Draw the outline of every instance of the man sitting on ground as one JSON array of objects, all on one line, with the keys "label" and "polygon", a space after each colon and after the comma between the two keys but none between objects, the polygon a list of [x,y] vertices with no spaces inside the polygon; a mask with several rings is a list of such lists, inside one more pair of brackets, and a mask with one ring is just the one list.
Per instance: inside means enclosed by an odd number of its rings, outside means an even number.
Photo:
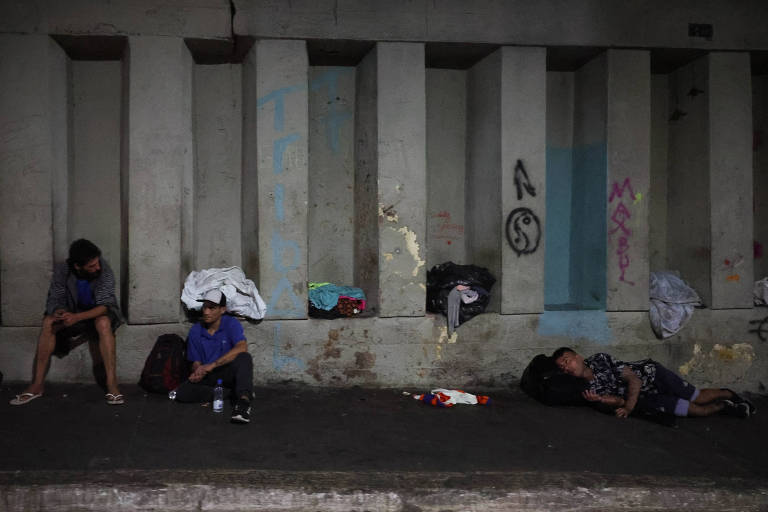
[{"label": "man sitting on ground", "polygon": [[232,423],[248,423],[250,419],[250,402],[253,390],[253,364],[252,357],[248,352],[247,342],[240,322],[234,317],[226,315],[226,296],[219,290],[208,291],[202,300],[202,320],[190,329],[187,346],[187,359],[192,362],[192,371],[187,381],[183,382],[176,390],[176,400],[180,402],[190,402],[199,403],[212,401],[214,390],[218,379],[222,380],[223,387],[234,390],[236,400],[231,419]]},{"label": "man sitting on ground", "polygon": [[124,399],[118,388],[116,374],[116,353],[114,332],[123,321],[115,294],[115,282],[113,272],[105,260],[101,258],[101,251],[96,245],[86,239],[78,239],[71,244],[67,261],[56,265],[48,293],[45,313],[33,365],[33,379],[25,391],[9,402],[13,405],[23,405],[43,395],[45,378],[52,354],[62,357],[78,344],[91,338],[98,338],[98,351],[92,350],[95,372],[103,366],[107,403],[111,405],[124,404]]},{"label": "man sitting on ground", "polygon": [[598,353],[585,359],[569,347],[561,347],[553,353],[552,358],[559,369],[565,373],[586,380],[589,386],[582,394],[586,400],[614,409],[617,417],[626,419],[635,409],[677,416],[707,416],[718,413],[722,413],[744,418],[754,415],[756,411],[752,403],[728,389],[697,388],[660,364],[650,359],[634,362],[626,362],[615,359],[607,353]]}]

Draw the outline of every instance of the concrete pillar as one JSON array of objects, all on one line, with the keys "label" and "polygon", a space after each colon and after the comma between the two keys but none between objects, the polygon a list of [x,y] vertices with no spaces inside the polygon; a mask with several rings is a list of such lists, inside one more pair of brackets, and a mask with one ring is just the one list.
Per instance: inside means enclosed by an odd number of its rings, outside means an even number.
[{"label": "concrete pillar", "polygon": [[649,218],[648,224],[649,232],[649,271],[656,271],[667,270],[667,191],[669,119],[670,112],[669,105],[669,81],[667,75],[651,75],[651,172],[648,198]]},{"label": "concrete pillar", "polygon": [[377,43],[377,55],[378,170],[379,242],[379,278],[380,316],[420,316],[424,314],[426,299],[426,272],[424,259],[426,250],[426,114],[424,44],[394,43]]},{"label": "concrete pillar", "polygon": [[66,97],[68,59],[62,50],[47,36],[0,34],[0,75],[5,80],[0,90],[0,219],[0,318],[6,326],[39,326],[53,265],[52,185],[63,181],[68,160],[67,149]]},{"label": "concrete pillar", "polygon": [[309,187],[308,272],[310,281],[329,281],[337,284],[350,285],[354,282],[354,183],[354,163],[355,67],[329,67],[310,67],[309,108]]},{"label": "concrete pillar", "polygon": [[211,66],[198,65],[194,67],[195,162],[194,189],[194,270],[216,267],[241,266],[242,248],[241,244],[242,148],[242,67],[228,64]]},{"label": "concrete pillar", "polygon": [[263,40],[256,42],[251,52],[255,52],[256,91],[248,90],[246,94],[255,93],[257,98],[257,126],[258,232],[260,265],[259,272],[259,288],[268,306],[267,314],[268,318],[305,318],[307,309],[307,216],[308,178],[308,60],[305,41],[281,40]]},{"label": "concrete pillar", "polygon": [[497,280],[492,291],[488,311],[500,312],[501,255],[504,225],[502,217],[501,158],[501,85],[502,51],[498,50],[476,64],[467,71],[467,158],[465,199],[466,203],[466,242],[467,262],[487,268]]},{"label": "concrete pillar", "polygon": [[[496,234],[507,242],[502,244],[500,273],[494,293],[501,296],[501,314],[537,313],[544,311],[544,279],[545,255],[544,230],[546,223],[546,51],[542,48],[523,48],[505,47],[500,50],[502,54],[500,110],[501,108],[501,187],[502,214],[506,216],[501,230]],[[470,207],[482,210],[482,202]]]},{"label": "concrete pillar", "polygon": [[381,317],[424,315],[426,293],[425,283],[426,189],[426,114],[424,48],[422,44],[396,43],[378,43],[358,66],[357,82],[356,137],[356,179],[355,272],[357,285],[362,287]]},{"label": "concrete pillar", "polygon": [[461,70],[426,69],[427,154],[427,246],[426,265],[427,269],[444,262],[451,261],[460,264],[466,264],[465,233],[465,212],[464,189],[466,162],[466,72]]},{"label": "concrete pillar", "polygon": [[163,37],[130,37],[128,53],[128,170],[127,208],[128,212],[128,315],[130,323],[157,323],[177,321],[179,317],[181,284],[186,264],[182,265],[182,199],[184,185],[192,171],[192,125],[191,106],[192,60],[182,39]]},{"label": "concrete pillar", "polygon": [[753,164],[754,194],[755,211],[754,216],[755,259],[754,279],[758,280],[768,276],[768,75],[753,76],[753,129],[755,136],[755,143]]},{"label": "concrete pillar", "polygon": [[752,308],[753,268],[753,207],[752,152],[752,109],[750,59],[749,53],[716,53],[709,54],[709,144],[711,215],[711,265],[712,309]]},{"label": "concrete pillar", "polygon": [[121,269],[121,136],[121,99],[122,77],[121,63],[117,61],[75,61],[71,63],[72,73],[72,167],[70,172],[69,197],[68,233],[70,239],[87,238],[99,246],[115,274],[117,296],[120,297]]},{"label": "concrete pillar", "polygon": [[259,244],[258,199],[259,195],[258,184],[257,122],[258,104],[257,89],[257,74],[256,51],[251,49],[246,56],[242,65],[242,110],[243,114],[242,129],[242,209],[241,228],[242,267],[247,277],[259,284]]},{"label": "concrete pillar", "polygon": [[648,309],[648,277],[649,273],[648,250],[648,193],[650,184],[651,126],[650,120],[651,98],[650,69],[650,54],[646,51],[607,50],[607,102],[606,106],[607,164],[607,200],[606,311],[642,311]]}]

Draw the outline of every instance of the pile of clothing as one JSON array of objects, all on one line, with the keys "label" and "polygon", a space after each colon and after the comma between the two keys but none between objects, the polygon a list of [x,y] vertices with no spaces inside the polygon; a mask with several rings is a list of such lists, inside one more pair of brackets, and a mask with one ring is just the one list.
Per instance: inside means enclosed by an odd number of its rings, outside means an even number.
[{"label": "pile of clothing", "polygon": [[234,266],[226,268],[213,268],[191,272],[186,278],[181,296],[181,300],[189,310],[200,310],[203,304],[199,301],[209,290],[220,290],[227,298],[227,310],[236,315],[255,320],[260,320],[265,316],[267,307],[260,295],[253,281],[247,278],[241,268]]},{"label": "pile of clothing", "polygon": [[346,286],[340,286],[326,282],[321,283],[309,282],[309,296],[308,313],[310,317],[329,319],[344,317],[352,317],[358,315],[364,311],[366,306],[366,298],[364,293],[361,288]]},{"label": "pile of clothing", "polygon": [[478,314],[484,312],[490,300],[490,291],[496,280],[487,269],[473,265],[459,265],[452,262],[447,262],[435,266],[427,272],[427,311],[434,313],[441,313],[447,317],[448,329],[448,335],[452,334],[454,329]]}]

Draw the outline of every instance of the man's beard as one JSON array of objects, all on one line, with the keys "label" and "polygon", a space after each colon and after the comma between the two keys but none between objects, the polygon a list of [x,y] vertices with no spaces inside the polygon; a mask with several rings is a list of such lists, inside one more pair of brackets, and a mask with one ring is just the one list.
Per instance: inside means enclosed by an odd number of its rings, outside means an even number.
[{"label": "man's beard", "polygon": [[101,269],[97,271],[92,273],[88,272],[83,269],[77,270],[78,278],[83,279],[88,281],[92,281],[99,277],[101,273]]}]

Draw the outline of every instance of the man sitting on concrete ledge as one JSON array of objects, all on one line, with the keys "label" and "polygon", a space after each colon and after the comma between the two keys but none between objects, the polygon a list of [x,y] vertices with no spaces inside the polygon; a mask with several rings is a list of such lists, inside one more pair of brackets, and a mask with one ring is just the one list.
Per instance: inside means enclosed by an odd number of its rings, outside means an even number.
[{"label": "man sitting on concrete ledge", "polygon": [[607,353],[597,353],[585,359],[569,347],[561,347],[553,353],[552,358],[559,369],[565,373],[586,380],[589,386],[583,393],[584,399],[615,410],[616,417],[625,418],[636,410],[679,416],[708,416],[719,413],[745,418],[755,414],[756,410],[752,403],[728,389],[697,388],[660,364],[650,359],[634,362],[626,362],[615,359]]},{"label": "man sitting on concrete ledge", "polygon": [[202,300],[202,320],[190,329],[187,345],[187,359],[192,362],[192,372],[187,380],[176,389],[176,400],[180,402],[191,402],[198,403],[212,401],[214,388],[218,379],[222,380],[223,387],[234,390],[236,399],[231,418],[232,423],[248,423],[250,419],[250,402],[253,390],[253,364],[252,357],[248,352],[247,342],[240,322],[234,317],[226,315],[226,297],[220,290],[211,290],[205,294]]},{"label": "man sitting on concrete ledge", "polygon": [[80,343],[98,338],[98,350],[91,350],[95,370],[102,367],[105,375],[106,400],[109,405],[119,405],[125,402],[118,388],[116,374],[116,353],[114,332],[123,321],[115,294],[115,282],[113,272],[105,260],[101,258],[101,251],[96,245],[86,239],[79,239],[70,244],[68,261],[56,265],[48,293],[46,309],[33,363],[33,380],[25,390],[10,401],[11,405],[23,405],[43,395],[45,378],[52,354],[62,357]]}]

